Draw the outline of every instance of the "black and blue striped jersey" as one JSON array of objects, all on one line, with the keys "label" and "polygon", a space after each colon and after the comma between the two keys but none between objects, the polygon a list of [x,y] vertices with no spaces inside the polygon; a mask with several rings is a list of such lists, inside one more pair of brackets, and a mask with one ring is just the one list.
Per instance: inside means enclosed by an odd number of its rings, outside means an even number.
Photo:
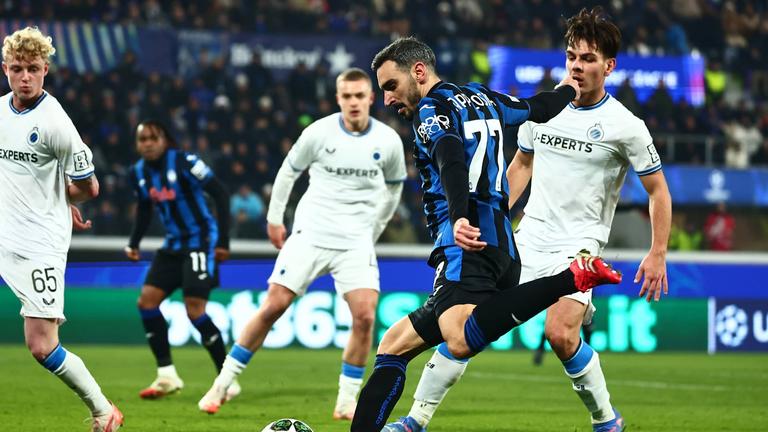
[{"label": "black and blue striped jersey", "polygon": [[214,177],[212,170],[196,155],[173,149],[168,149],[164,156],[158,161],[149,162],[141,159],[132,167],[130,175],[141,205],[149,204],[156,207],[166,231],[163,249],[174,251],[203,250],[211,250],[216,246],[219,239],[219,228],[206,201],[203,189]]},{"label": "black and blue striped jersey", "polygon": [[[437,158],[441,145],[452,144],[458,141],[463,145],[463,159],[468,177],[468,201],[462,215],[468,219],[471,225],[479,228],[481,233],[479,240],[508,252],[514,257],[512,230],[508,212],[508,200],[509,188],[506,177],[507,162],[504,157],[504,130],[521,124],[530,119],[534,121],[546,121],[565,107],[568,97],[575,94],[575,90],[571,89],[543,94],[545,98],[520,99],[493,91],[478,82],[460,86],[446,82],[438,82],[419,103],[413,124],[415,138],[414,159],[422,180],[424,206],[429,232],[435,243],[435,248],[454,245],[452,216],[449,210],[449,202],[443,181],[453,178],[453,173],[447,177],[445,172],[442,179]],[[550,95],[555,95],[558,103],[551,103],[555,100]]]}]

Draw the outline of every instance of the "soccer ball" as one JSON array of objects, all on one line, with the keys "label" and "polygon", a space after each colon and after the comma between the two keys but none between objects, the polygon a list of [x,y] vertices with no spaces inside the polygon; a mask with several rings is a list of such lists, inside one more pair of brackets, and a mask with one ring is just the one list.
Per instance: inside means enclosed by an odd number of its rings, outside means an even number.
[{"label": "soccer ball", "polygon": [[281,419],[273,422],[266,426],[261,432],[273,432],[277,431],[288,432],[314,432],[307,424],[302,421],[293,419]]}]

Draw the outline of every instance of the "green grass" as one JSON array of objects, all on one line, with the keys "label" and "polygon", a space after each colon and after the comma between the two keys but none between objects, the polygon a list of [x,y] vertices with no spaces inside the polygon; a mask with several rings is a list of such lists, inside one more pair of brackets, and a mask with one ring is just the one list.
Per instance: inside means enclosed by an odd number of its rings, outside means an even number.
[{"label": "green grass", "polygon": [[[267,350],[257,353],[241,380],[244,390],[242,395],[213,417],[197,412],[196,403],[213,379],[213,369],[205,352],[197,346],[173,350],[177,368],[187,385],[182,393],[160,401],[141,401],[136,394],[154,378],[153,360],[148,349],[142,346],[71,346],[67,347],[83,358],[108,396],[117,403],[126,416],[126,431],[257,432],[270,421],[283,417],[295,417],[306,421],[318,432],[348,431],[350,426],[330,419],[336,392],[340,353],[336,350]],[[709,356],[697,353],[640,355],[604,353],[601,357],[613,401],[625,416],[630,431],[768,431],[768,356],[753,354]],[[542,367],[532,367],[530,352],[485,352],[473,361],[460,384],[452,390],[429,428],[430,432],[501,431],[590,431],[589,419],[554,356],[549,354]],[[89,414],[74,394],[35,362],[23,346],[2,345],[0,351],[0,431],[85,431],[88,426],[81,421]],[[429,353],[425,353],[411,364],[405,392],[392,417],[404,415],[410,407],[412,393]]]}]

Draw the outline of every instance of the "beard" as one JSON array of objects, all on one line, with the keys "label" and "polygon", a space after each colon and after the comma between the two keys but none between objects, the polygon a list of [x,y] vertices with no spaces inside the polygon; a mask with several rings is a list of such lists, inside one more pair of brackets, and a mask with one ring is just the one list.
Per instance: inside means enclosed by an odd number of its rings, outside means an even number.
[{"label": "beard", "polygon": [[393,109],[402,117],[410,121],[414,119],[415,109],[421,99],[415,79],[410,79],[407,91],[405,97],[407,103],[403,102],[393,105]]}]

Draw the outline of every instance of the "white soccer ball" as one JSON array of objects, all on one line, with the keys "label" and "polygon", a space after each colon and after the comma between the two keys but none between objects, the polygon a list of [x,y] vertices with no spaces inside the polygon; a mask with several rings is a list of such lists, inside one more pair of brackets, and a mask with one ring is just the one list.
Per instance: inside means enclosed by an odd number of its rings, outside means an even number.
[{"label": "white soccer ball", "polygon": [[716,316],[716,326],[715,331],[723,345],[730,347],[736,347],[740,345],[748,334],[747,316],[745,311],[733,305],[728,305],[719,311]]},{"label": "white soccer ball", "polygon": [[302,421],[293,419],[286,418],[277,420],[267,425],[262,431],[263,432],[313,432],[313,431],[307,424]]}]

